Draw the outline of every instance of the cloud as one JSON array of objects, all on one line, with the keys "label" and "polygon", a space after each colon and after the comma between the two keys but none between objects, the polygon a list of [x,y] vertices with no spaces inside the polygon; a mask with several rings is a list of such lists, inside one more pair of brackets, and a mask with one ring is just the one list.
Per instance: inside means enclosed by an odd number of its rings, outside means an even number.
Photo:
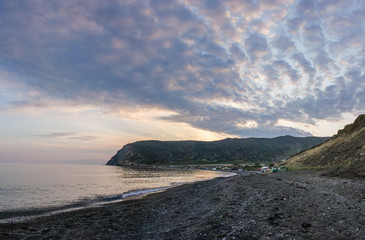
[{"label": "cloud", "polygon": [[247,50],[248,55],[250,59],[253,63],[257,62],[260,59],[264,59],[270,56],[270,51],[269,47],[265,38],[257,34],[253,34],[246,39],[245,40],[245,47]]},{"label": "cloud", "polygon": [[65,138],[69,140],[85,141],[89,141],[97,139],[99,137],[89,135],[85,135],[80,133],[74,132],[53,132],[51,133],[46,134],[42,134],[36,135],[36,136],[44,138],[54,139]]},{"label": "cloud", "polygon": [[36,135],[40,137],[51,138],[63,137],[68,136],[74,136],[75,134],[76,133],[66,132],[53,132],[55,133],[44,134]]},{"label": "cloud", "polygon": [[293,62],[297,64],[298,68],[308,75],[309,78],[312,79],[313,79],[316,73],[316,70],[312,65],[306,58],[302,53],[295,53],[292,57]]},{"label": "cloud", "polygon": [[318,3],[318,9],[322,14],[325,13],[330,13],[337,12],[342,13],[342,10],[345,9],[349,9],[350,5],[352,4],[351,1],[341,0],[323,0]]},{"label": "cloud", "polygon": [[[53,104],[67,104],[95,106],[118,112],[124,109],[153,109],[176,113],[161,119],[189,124],[194,127],[220,133],[244,136],[268,136],[288,134],[307,135],[302,130],[275,125],[279,119],[313,124],[314,119],[326,119],[352,112],[364,111],[364,75],[363,40],[364,36],[363,5],[358,2],[336,1],[336,5],[329,1],[291,1],[287,0],[265,1],[238,0],[232,1],[110,1],[103,3],[99,1],[71,1],[53,2],[42,0],[23,4],[12,1],[1,1],[0,6],[0,83],[16,82],[13,97],[1,100],[5,110],[30,108],[41,110]],[[88,136],[69,136],[88,140]]]},{"label": "cloud", "polygon": [[247,58],[241,47],[237,44],[232,44],[231,48],[230,49],[231,56],[232,56],[236,63],[240,63],[248,61],[247,60]]},{"label": "cloud", "polygon": [[313,0],[300,0],[297,6],[296,10],[297,14],[301,16],[305,16],[307,18],[314,18],[318,17],[318,13],[317,10],[318,8],[317,3],[318,5],[317,1]]},{"label": "cloud", "polygon": [[279,51],[279,54],[283,53],[286,54],[290,54],[290,52],[292,52],[296,50],[294,43],[288,37],[284,36],[280,36],[272,42],[272,46]]},{"label": "cloud", "polygon": [[295,16],[297,17],[292,18],[287,20],[287,27],[288,29],[291,34],[298,34],[302,29],[305,23],[305,19]]},{"label": "cloud", "polygon": [[291,81],[296,82],[300,79],[298,72],[295,68],[294,70],[289,63],[283,60],[276,60],[278,61],[274,61],[273,64],[280,72],[282,76],[284,76],[288,77]]}]

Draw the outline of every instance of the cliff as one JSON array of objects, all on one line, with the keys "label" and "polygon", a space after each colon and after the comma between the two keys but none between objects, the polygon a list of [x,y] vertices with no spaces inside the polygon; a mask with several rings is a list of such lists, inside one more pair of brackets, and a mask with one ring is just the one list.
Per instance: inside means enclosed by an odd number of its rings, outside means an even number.
[{"label": "cliff", "polygon": [[338,175],[348,175],[365,176],[365,115],[359,115],[354,123],[347,125],[334,136],[322,144],[312,149],[300,153],[290,158],[283,163],[291,167],[322,167],[328,169],[331,174]]},{"label": "cliff", "polygon": [[252,138],[232,139],[230,138],[218,141],[209,142],[197,141],[143,141],[127,144],[112,157],[107,163],[107,165],[115,165],[164,164],[204,164],[225,163],[244,162],[249,163],[276,162],[284,159],[305,149],[309,148],[322,143],[328,138],[318,137],[301,137],[283,136],[275,138]]}]

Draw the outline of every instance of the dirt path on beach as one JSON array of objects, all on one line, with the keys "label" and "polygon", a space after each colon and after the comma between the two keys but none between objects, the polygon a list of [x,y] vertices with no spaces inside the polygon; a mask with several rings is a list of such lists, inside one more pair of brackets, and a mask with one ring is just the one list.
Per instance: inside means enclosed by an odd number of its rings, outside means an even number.
[{"label": "dirt path on beach", "polygon": [[227,239],[365,239],[365,180],[355,180],[321,177],[312,172],[289,172],[285,173],[271,174],[243,173],[237,176],[184,185],[160,193],[152,194],[140,199],[111,204],[102,207],[77,211],[36,219],[26,223],[0,224],[0,239]]}]

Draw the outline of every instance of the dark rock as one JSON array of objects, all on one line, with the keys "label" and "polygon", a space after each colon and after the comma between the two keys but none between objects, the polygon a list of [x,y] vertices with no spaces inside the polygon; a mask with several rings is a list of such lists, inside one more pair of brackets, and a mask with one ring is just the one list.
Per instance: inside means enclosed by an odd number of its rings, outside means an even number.
[{"label": "dark rock", "polygon": [[306,229],[311,227],[312,225],[309,223],[302,223],[302,227]]}]

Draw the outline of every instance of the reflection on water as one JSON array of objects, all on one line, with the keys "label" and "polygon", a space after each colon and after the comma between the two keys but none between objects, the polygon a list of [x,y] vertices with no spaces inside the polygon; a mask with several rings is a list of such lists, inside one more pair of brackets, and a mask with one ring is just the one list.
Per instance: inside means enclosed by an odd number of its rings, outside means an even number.
[{"label": "reflection on water", "polygon": [[144,189],[156,189],[172,185],[178,183],[183,183],[204,180],[226,175],[225,173],[208,171],[195,170],[148,169],[126,168],[111,166],[88,165],[46,164],[24,164],[0,163],[0,212],[8,211],[34,209],[40,209],[49,207],[62,206],[82,202],[108,198],[115,196],[119,196],[123,193]]}]

